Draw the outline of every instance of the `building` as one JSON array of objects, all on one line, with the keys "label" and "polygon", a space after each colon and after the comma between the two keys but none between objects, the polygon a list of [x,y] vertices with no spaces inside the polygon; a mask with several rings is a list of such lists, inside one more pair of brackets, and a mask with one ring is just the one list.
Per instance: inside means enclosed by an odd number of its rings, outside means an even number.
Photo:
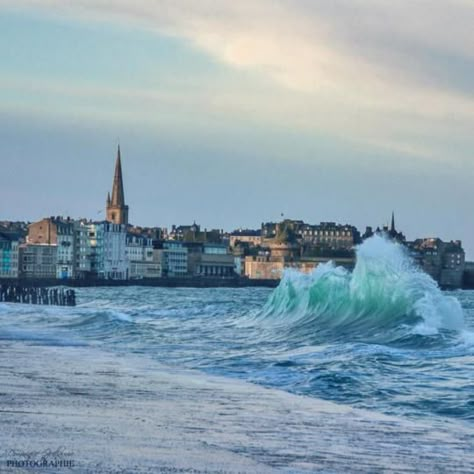
[{"label": "building", "polygon": [[203,243],[207,242],[214,243],[222,243],[224,239],[224,232],[220,229],[213,229],[209,230],[207,229],[201,230],[201,226],[194,222],[192,225],[181,225],[179,226],[173,225],[169,234],[169,239],[186,242],[194,242]]},{"label": "building", "polygon": [[187,249],[187,274],[191,276],[191,275],[195,275],[202,256],[204,243],[203,242],[189,241],[185,241],[180,243]]},{"label": "building", "polygon": [[450,288],[458,288],[462,287],[465,268],[465,254],[460,241],[443,242],[440,238],[424,238],[413,241],[407,244],[412,253],[412,256],[422,269],[438,282],[441,287]]},{"label": "building", "polygon": [[122,174],[121,157],[120,144],[118,147],[112,190],[112,197],[109,192],[107,197],[106,208],[106,220],[114,224],[124,225],[128,225],[128,217],[129,209],[125,202],[124,188]]},{"label": "building", "polygon": [[142,262],[151,262],[153,259],[153,239],[147,237],[142,235],[132,234],[128,232],[126,236],[126,251],[127,257],[129,261]]},{"label": "building", "polygon": [[55,279],[57,278],[57,254],[58,246],[55,244],[50,245],[46,244],[28,244],[30,243],[20,245],[20,275],[22,278]]},{"label": "building", "polygon": [[19,248],[21,241],[21,236],[17,233],[5,231],[4,229],[0,228],[0,278],[18,278],[19,274]]},{"label": "building", "polygon": [[460,241],[452,241],[445,244],[444,251],[441,274],[439,284],[444,288],[461,288],[463,285],[463,280],[465,269],[465,254]]},{"label": "building", "polygon": [[350,251],[361,241],[360,234],[356,227],[347,224],[343,225],[332,222],[323,222],[317,225],[312,225],[306,224],[301,227],[299,236],[307,247],[314,247],[321,250],[327,250],[332,251],[343,250]]},{"label": "building", "polygon": [[229,246],[232,248],[236,247],[239,244],[247,244],[250,246],[257,246],[261,245],[262,241],[262,230],[239,229],[234,231],[230,234]]},{"label": "building", "polygon": [[28,232],[28,227],[29,223],[22,221],[8,221],[0,221],[0,231],[8,233],[13,233],[19,236],[21,241],[24,241]]},{"label": "building", "polygon": [[185,241],[183,240],[190,241],[195,241],[197,236],[201,231],[200,226],[195,222],[191,225],[172,225],[171,230],[169,234],[169,240]]},{"label": "building", "polygon": [[28,228],[27,244],[49,246],[56,246],[56,273],[55,277],[59,279],[70,279],[75,278],[74,269],[75,271],[75,230],[74,223],[70,218],[54,217],[49,217],[37,222],[30,224]]},{"label": "building", "polygon": [[168,241],[163,243],[162,260],[162,276],[167,277],[182,277],[188,275],[188,249],[183,242],[177,241]]},{"label": "building", "polygon": [[262,244],[267,240],[272,240],[276,239],[282,241],[293,241],[301,237],[303,227],[308,226],[301,220],[296,220],[286,219],[281,222],[275,223],[276,222],[262,223],[261,228],[261,232]]},{"label": "building", "polygon": [[91,271],[100,279],[124,280],[128,279],[129,268],[129,264],[126,252],[126,238],[127,234],[125,224],[117,224],[105,221],[103,222],[89,223],[89,235],[91,251]]},{"label": "building", "polygon": [[154,253],[153,240],[147,236],[128,233],[126,239],[126,253],[129,264],[129,270],[128,275],[130,279],[156,278],[161,276],[161,261],[156,261],[156,253]]},{"label": "building", "polygon": [[202,248],[199,260],[197,261],[195,269],[193,273],[194,275],[204,277],[232,277],[236,275],[234,257],[228,250],[227,246],[223,244],[205,243]]},{"label": "building", "polygon": [[[148,276],[146,277],[153,278],[151,277],[157,278],[161,278],[163,275],[163,249],[161,248],[157,248],[154,243],[153,254],[153,264],[154,266],[150,268],[149,266],[148,269]],[[153,273],[153,277],[151,274],[149,273]]]},{"label": "building", "polygon": [[249,256],[245,257],[244,266],[244,272],[245,276],[252,279],[278,280],[282,278],[285,266],[285,262],[283,258],[273,259],[270,256],[269,252],[261,252],[261,254],[257,256]]},{"label": "building", "polygon": [[74,222],[74,239],[75,243],[74,248],[74,274],[76,279],[86,279],[95,276],[95,272],[93,267],[94,261],[94,257],[92,245],[91,243],[95,235],[91,222],[84,220]]},{"label": "building", "polygon": [[300,258],[302,248],[299,244],[290,242],[280,241],[277,239],[272,240],[268,240],[266,243],[266,247],[269,251],[272,258],[283,258],[288,260],[290,259],[294,260]]},{"label": "building", "polygon": [[356,227],[347,224],[343,225],[332,222],[322,222],[319,224],[308,224],[300,220],[291,220],[287,219],[279,223],[270,223],[262,224],[261,235],[261,245],[265,246],[268,242],[277,241],[286,243],[295,244],[302,247],[300,254],[311,254],[324,255],[325,253],[331,254],[338,251],[342,251],[351,252],[355,245],[359,244],[361,240],[360,234]]},{"label": "building", "polygon": [[310,273],[319,265],[332,261],[335,265],[344,267],[351,271],[354,267],[355,261],[354,257],[344,257],[334,258],[326,257],[304,258],[298,258],[274,257],[268,252],[261,252],[256,256],[247,256],[244,261],[245,269],[244,273],[247,278],[254,279],[281,279],[286,269],[293,269],[305,273]]},{"label": "building", "polygon": [[224,244],[208,242],[195,242],[167,241],[163,243],[162,256],[162,275],[166,277],[182,277],[186,276],[215,277],[230,277],[235,276],[235,260],[233,255],[229,251],[228,247]]}]

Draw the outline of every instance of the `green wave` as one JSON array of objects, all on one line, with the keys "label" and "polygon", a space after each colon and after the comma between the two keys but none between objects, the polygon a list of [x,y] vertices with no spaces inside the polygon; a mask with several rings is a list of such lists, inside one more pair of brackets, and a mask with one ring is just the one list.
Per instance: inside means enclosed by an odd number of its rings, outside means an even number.
[{"label": "green wave", "polygon": [[355,268],[351,272],[330,262],[319,266],[310,275],[291,270],[286,271],[280,284],[271,295],[259,317],[275,326],[286,337],[310,342],[319,338],[366,340],[384,343],[439,335],[441,331],[461,331],[464,326],[463,310],[457,299],[442,292],[435,281],[428,275],[415,266],[404,247],[381,236],[375,236],[367,240],[356,249],[357,258]]}]

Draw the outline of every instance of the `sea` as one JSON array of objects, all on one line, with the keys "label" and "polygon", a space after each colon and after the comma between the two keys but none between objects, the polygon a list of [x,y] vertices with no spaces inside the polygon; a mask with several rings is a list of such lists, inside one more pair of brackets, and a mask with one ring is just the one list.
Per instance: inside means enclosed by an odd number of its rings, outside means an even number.
[{"label": "sea", "polygon": [[211,288],[99,287],[77,289],[77,306],[73,308],[16,304],[0,304],[0,340],[51,346],[84,346],[129,355],[151,358],[163,364],[246,381],[250,383],[382,413],[417,420],[450,419],[474,425],[474,291],[442,291],[430,277],[416,268],[403,247],[377,236],[366,241],[357,250],[357,264],[352,272],[329,263],[320,266],[310,275],[288,270],[277,288]]}]

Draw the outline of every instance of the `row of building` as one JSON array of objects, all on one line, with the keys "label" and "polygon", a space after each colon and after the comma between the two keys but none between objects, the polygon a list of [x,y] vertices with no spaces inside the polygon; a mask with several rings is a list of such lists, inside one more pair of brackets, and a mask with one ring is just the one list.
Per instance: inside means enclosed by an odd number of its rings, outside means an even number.
[{"label": "row of building", "polygon": [[280,279],[286,267],[308,272],[320,264],[332,260],[337,264],[352,268],[355,263],[354,247],[376,233],[382,233],[406,246],[419,265],[444,287],[458,287],[462,285],[465,266],[465,255],[460,241],[444,242],[436,238],[423,239],[407,242],[405,236],[395,228],[394,214],[390,226],[374,229],[368,226],[362,235],[355,226],[328,222],[309,224],[303,221],[286,219],[280,222],[262,223],[260,229],[240,229],[228,234],[221,230],[202,230],[198,224],[172,227],[169,232],[165,229],[136,227],[129,224],[129,209],[125,202],[120,151],[118,147],[112,190],[106,198],[106,220],[98,222],[82,219],[75,220],[61,217],[50,217],[31,224],[8,222],[0,223],[0,278],[21,278],[131,280],[151,278],[182,277],[218,278],[245,277],[252,279]]},{"label": "row of building", "polygon": [[[170,233],[163,229],[146,229],[105,221],[97,222],[50,217],[31,224],[22,230],[13,225],[0,227],[0,278],[95,279],[131,280],[149,278],[178,277],[246,277],[252,279],[280,279],[286,267],[306,272],[312,271],[315,267],[330,260],[349,269],[355,265],[354,246],[374,234],[369,228],[363,236],[352,226],[324,223],[313,225],[287,220],[280,223],[266,223],[258,230],[237,230],[229,234],[219,231],[201,232],[199,225],[173,227]],[[386,228],[375,230],[405,245],[414,260],[443,287],[462,287],[465,264],[465,255],[460,241],[444,242],[436,237],[407,242],[402,234],[397,232],[393,224],[390,229]]]},{"label": "row of building", "polygon": [[19,232],[12,232],[7,229],[0,230],[0,277],[7,278],[90,279],[109,279],[120,280],[169,277],[198,276],[230,277],[234,275],[235,261],[227,246],[221,243],[154,239],[146,235],[134,232],[124,224],[117,224],[105,221],[101,222],[93,222],[82,220],[76,221],[59,217],[50,217],[29,225],[27,235],[23,238]]},{"label": "row of building", "polygon": [[[375,234],[383,235],[405,246],[408,253],[418,266],[433,277],[444,288],[458,288],[463,286],[466,269],[465,254],[460,240],[445,242],[438,238],[426,238],[407,241],[403,233],[396,230],[395,218],[392,213],[391,225],[375,229],[368,227],[363,235],[353,226],[336,224],[331,222],[314,225],[307,224],[302,221],[285,220],[279,223],[262,224],[261,231],[236,231],[230,236],[231,247],[236,255],[240,246],[245,258],[244,273],[248,278],[280,279],[285,268],[293,268],[305,272],[311,271],[320,264],[332,260],[335,264],[352,269],[355,264],[355,246]],[[251,247],[257,252],[250,252]]]}]

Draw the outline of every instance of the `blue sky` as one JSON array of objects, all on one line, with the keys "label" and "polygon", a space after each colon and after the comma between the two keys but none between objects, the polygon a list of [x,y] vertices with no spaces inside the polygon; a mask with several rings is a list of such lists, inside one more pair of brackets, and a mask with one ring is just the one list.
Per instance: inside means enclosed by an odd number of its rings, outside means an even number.
[{"label": "blue sky", "polygon": [[470,257],[474,258],[473,178],[474,112],[474,5],[466,0],[418,0],[390,5],[380,0],[289,1],[251,0],[232,1],[110,0],[0,0],[0,218],[36,220],[46,215],[67,213],[75,217],[100,217],[111,182],[117,141],[121,141],[126,192],[132,222],[145,225],[166,225],[196,221],[209,228],[258,227],[262,221],[279,219],[280,214],[313,222],[329,220],[360,226],[385,224],[394,208],[401,228],[410,238],[438,235],[445,239],[462,239]]}]

